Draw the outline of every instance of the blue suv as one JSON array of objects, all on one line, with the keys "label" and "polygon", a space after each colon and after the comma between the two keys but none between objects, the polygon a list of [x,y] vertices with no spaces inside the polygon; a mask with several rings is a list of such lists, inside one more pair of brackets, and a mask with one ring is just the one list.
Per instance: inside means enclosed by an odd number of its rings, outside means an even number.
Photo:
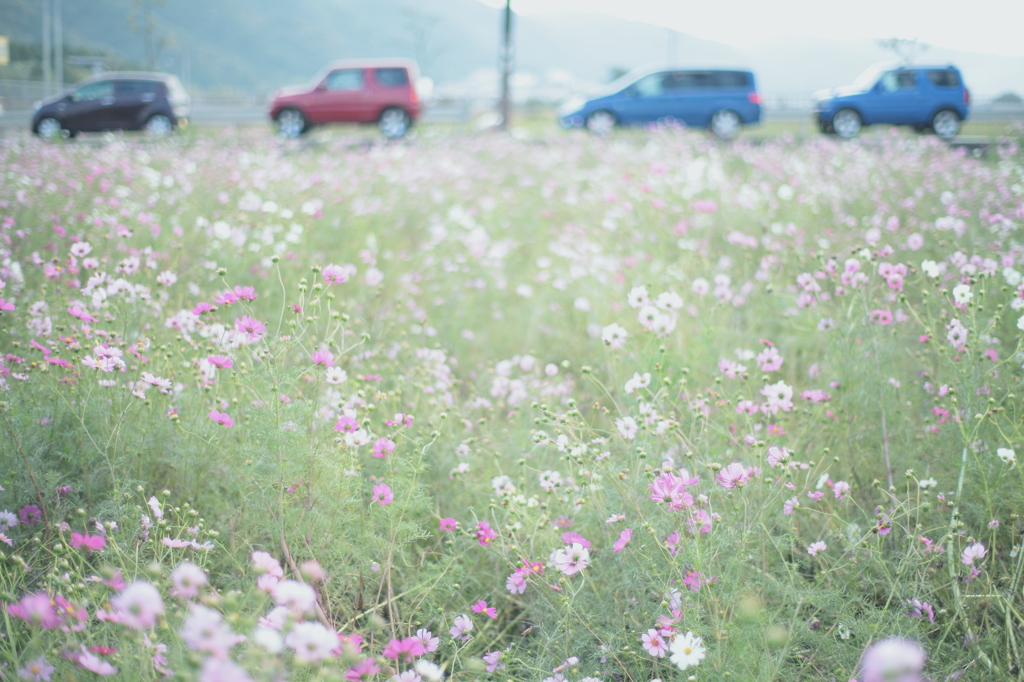
[{"label": "blue suv", "polygon": [[869,68],[851,85],[816,94],[815,116],[822,132],[835,134],[844,138],[856,137],[863,126],[875,124],[909,125],[919,132],[931,130],[940,137],[948,139],[959,133],[961,122],[968,118],[970,94],[958,69],[953,66],[917,66],[880,64]]},{"label": "blue suv", "polygon": [[708,128],[721,139],[730,139],[736,136],[742,126],[759,123],[761,114],[761,99],[756,90],[754,74],[749,71],[715,70],[644,69],[632,72],[605,87],[597,96],[586,100],[581,98],[568,101],[559,108],[560,122],[564,128],[585,127],[595,134],[608,134],[615,126],[675,121],[696,128]]}]

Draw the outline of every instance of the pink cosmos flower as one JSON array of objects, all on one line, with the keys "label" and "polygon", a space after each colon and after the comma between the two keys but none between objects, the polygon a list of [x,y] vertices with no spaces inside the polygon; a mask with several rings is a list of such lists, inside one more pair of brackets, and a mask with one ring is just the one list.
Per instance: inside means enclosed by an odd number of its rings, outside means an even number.
[{"label": "pink cosmos flower", "polygon": [[415,637],[409,637],[401,640],[391,639],[382,652],[382,656],[398,661],[409,661],[426,653],[426,648],[422,641]]},{"label": "pink cosmos flower", "polygon": [[706,533],[710,532],[712,519],[711,514],[707,511],[703,509],[695,509],[687,520],[687,526],[688,532],[692,534],[701,533]]},{"label": "pink cosmos flower", "polygon": [[505,664],[500,663],[502,655],[502,651],[498,650],[483,655],[482,659],[486,664],[486,668],[487,672],[494,672],[506,668]]},{"label": "pink cosmos flower", "polygon": [[663,658],[668,651],[669,645],[667,641],[658,630],[651,628],[646,633],[641,636],[643,647],[652,657]]},{"label": "pink cosmos flower", "polygon": [[248,341],[255,342],[260,340],[267,329],[264,324],[258,320],[249,316],[241,316],[235,320],[235,326],[238,331],[248,334]]},{"label": "pink cosmos flower", "polygon": [[10,312],[15,310],[15,305],[13,301],[6,301],[4,298],[0,297],[0,315],[4,311]]},{"label": "pink cosmos flower", "polygon": [[284,575],[283,569],[278,561],[268,553],[263,551],[254,551],[251,556],[255,570],[259,574],[265,574],[282,579]]},{"label": "pink cosmos flower", "polygon": [[440,642],[439,638],[433,636],[429,630],[423,629],[418,629],[415,636],[423,644],[425,652],[428,653],[435,651],[438,647]]},{"label": "pink cosmos flower", "polygon": [[25,595],[15,604],[9,604],[6,608],[8,614],[21,619],[33,625],[46,629],[54,629],[60,627],[62,621],[50,596],[43,592]]},{"label": "pink cosmos flower", "polygon": [[574,543],[563,548],[557,550],[552,554],[551,561],[559,571],[566,575],[574,575],[589,565],[590,559],[589,551],[578,543]]},{"label": "pink cosmos flower", "polygon": [[365,658],[359,663],[349,668],[345,673],[345,677],[348,682],[362,682],[375,676],[380,672],[380,668],[373,658]]},{"label": "pink cosmos flower", "polygon": [[232,292],[237,300],[241,300],[254,301],[258,297],[253,286],[239,286],[235,285]]},{"label": "pink cosmos flower", "polygon": [[328,264],[323,271],[323,276],[326,284],[330,285],[334,283],[343,283],[346,279],[346,269],[342,266],[334,264]]},{"label": "pink cosmos flower", "polygon": [[979,542],[970,545],[962,552],[961,557],[962,563],[965,565],[972,565],[976,559],[982,559],[987,555],[987,550],[983,544]]},{"label": "pink cosmos flower", "polygon": [[916,599],[908,599],[904,601],[907,605],[907,615],[914,618],[921,618],[927,615],[930,623],[934,624],[934,610],[932,606],[926,602],[922,602]]},{"label": "pink cosmos flower", "polygon": [[826,543],[822,541],[818,541],[809,545],[807,551],[810,556],[816,556],[820,552],[825,551],[827,547]]},{"label": "pink cosmos flower", "polygon": [[32,682],[50,682],[55,668],[49,664],[44,655],[26,664],[26,666],[18,670],[18,676],[22,679]]},{"label": "pink cosmos flower", "polygon": [[331,351],[324,349],[315,350],[311,355],[311,359],[315,365],[322,365],[326,367],[333,367],[335,363],[333,354]]},{"label": "pink cosmos flower", "polygon": [[633,533],[632,529],[625,529],[620,534],[619,538],[613,545],[613,552],[621,552],[630,541]]},{"label": "pink cosmos flower", "polygon": [[472,631],[473,627],[472,621],[468,615],[461,615],[455,618],[453,626],[450,629],[450,633],[453,638],[457,638],[461,637],[465,639],[469,637],[464,634]]},{"label": "pink cosmos flower", "polygon": [[586,548],[591,548],[591,542],[576,532],[568,531],[562,535],[563,542],[570,544],[577,543]]},{"label": "pink cosmos flower", "polygon": [[198,595],[201,587],[207,583],[206,575],[200,567],[193,563],[186,561],[178,565],[171,575],[171,579],[174,586],[171,592],[173,596],[186,599],[192,598]]},{"label": "pink cosmos flower", "polygon": [[726,488],[735,488],[742,487],[747,483],[749,476],[748,470],[742,464],[734,462],[717,473],[716,479],[719,484]]},{"label": "pink cosmos flower", "polygon": [[789,499],[784,502],[783,511],[783,515],[791,515],[794,509],[800,506],[798,497],[794,497]]},{"label": "pink cosmos flower", "polygon": [[767,453],[767,459],[770,467],[775,467],[788,461],[790,457],[790,453],[787,449],[777,446],[770,446]]},{"label": "pink cosmos flower", "polygon": [[457,529],[457,521],[453,518],[447,517],[440,520],[440,530],[445,531],[453,531]]},{"label": "pink cosmos flower", "polygon": [[211,410],[208,415],[210,419],[218,423],[227,428],[232,428],[235,420],[227,413],[223,413],[216,410]]},{"label": "pink cosmos flower", "polygon": [[87,553],[91,553],[95,551],[101,551],[106,545],[106,539],[100,535],[91,536],[87,534],[80,534],[74,531],[71,536],[71,547],[75,549],[85,549]]},{"label": "pink cosmos flower", "polygon": [[850,489],[850,484],[844,481],[837,481],[833,486],[833,492],[836,499],[843,499]]},{"label": "pink cosmos flower", "polygon": [[180,635],[189,648],[195,651],[210,653],[213,658],[224,659],[228,658],[231,649],[238,643],[244,639],[233,632],[218,611],[200,604],[192,604],[180,630]]},{"label": "pink cosmos flower", "polygon": [[295,625],[285,637],[285,644],[295,652],[296,660],[300,663],[306,663],[328,659],[337,645],[337,633],[317,622],[302,622]]},{"label": "pink cosmos flower", "polygon": [[652,492],[650,499],[657,502],[664,502],[675,510],[685,507],[693,506],[693,496],[686,492],[683,487],[697,482],[697,477],[685,480],[668,471],[658,476],[652,484],[647,485]]},{"label": "pink cosmos flower", "polygon": [[77,305],[68,307],[67,312],[72,316],[80,319],[86,322],[96,322],[98,320],[82,307]]},{"label": "pink cosmos flower", "polygon": [[487,602],[483,600],[478,600],[475,604],[471,606],[471,610],[477,613],[483,613],[493,619],[497,619],[496,608],[492,607],[488,607]]},{"label": "pink cosmos flower", "polygon": [[341,415],[334,426],[334,430],[346,433],[353,433],[358,430],[359,426],[357,421],[354,417],[347,415]]},{"label": "pink cosmos flower", "polygon": [[389,485],[382,483],[373,487],[373,496],[370,503],[376,502],[383,506],[390,504],[394,499],[392,490]]},{"label": "pink cosmos flower", "polygon": [[384,459],[389,455],[394,452],[396,445],[390,438],[382,437],[375,441],[372,448],[372,456]]},{"label": "pink cosmos flower", "polygon": [[101,659],[97,656],[86,649],[85,645],[81,645],[81,653],[73,653],[69,656],[80,667],[101,676],[108,676],[117,674],[118,669],[109,663]]},{"label": "pink cosmos flower", "polygon": [[755,359],[760,369],[764,372],[772,372],[780,369],[784,361],[784,359],[775,347],[769,347],[757,355]]},{"label": "pink cosmos flower", "polygon": [[877,309],[870,312],[869,319],[874,322],[884,325],[888,325],[892,323],[893,319],[892,313],[887,310]]},{"label": "pink cosmos flower", "polygon": [[228,369],[233,367],[233,361],[230,357],[223,355],[212,355],[207,358],[207,360],[210,364],[224,369]]},{"label": "pink cosmos flower", "polygon": [[152,584],[144,581],[135,581],[110,602],[121,623],[130,628],[138,630],[144,630],[152,627],[156,624],[158,617],[164,613],[164,605],[159,592]]},{"label": "pink cosmos flower", "polygon": [[528,582],[528,576],[517,570],[517,571],[508,576],[506,583],[506,589],[513,594],[522,594],[525,592]]},{"label": "pink cosmos flower", "polygon": [[211,300],[212,300],[219,305],[228,306],[237,301],[239,299],[230,290],[222,294],[218,293],[211,296]]},{"label": "pink cosmos flower", "polygon": [[245,669],[230,659],[213,657],[211,656],[204,661],[198,677],[198,682],[253,682]]},{"label": "pink cosmos flower", "polygon": [[493,530],[488,522],[480,521],[476,530],[475,535],[480,545],[483,546],[489,545],[491,541],[498,537],[498,534]]},{"label": "pink cosmos flower", "polygon": [[818,389],[801,392],[800,397],[815,403],[827,402],[831,399],[825,390]]},{"label": "pink cosmos flower", "polygon": [[204,314],[208,312],[212,312],[216,310],[216,307],[204,301],[196,304],[196,306],[190,310],[197,318]]}]

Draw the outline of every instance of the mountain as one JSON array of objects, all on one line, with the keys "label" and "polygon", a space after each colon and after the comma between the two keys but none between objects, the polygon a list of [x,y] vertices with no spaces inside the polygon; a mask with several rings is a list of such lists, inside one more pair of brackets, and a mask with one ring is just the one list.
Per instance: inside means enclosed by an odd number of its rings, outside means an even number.
[{"label": "mountain", "polygon": [[[329,60],[350,57],[413,57],[420,63],[422,72],[451,93],[485,95],[495,93],[501,11],[474,0],[164,0],[79,0],[63,0],[65,43],[110,51],[138,64],[145,61],[142,37],[130,29],[128,17],[144,5],[154,5],[155,36],[165,43],[155,63],[158,69],[177,73],[195,90],[241,92],[261,96],[282,85],[305,82]],[[607,81],[611,73],[653,63],[751,68],[756,72],[761,90],[768,95],[801,100],[814,90],[850,82],[869,65],[892,58],[870,40],[841,41],[795,36],[775,39],[740,49],[641,22],[627,21],[600,14],[564,11],[515,17],[517,92],[521,97],[556,94]],[[1024,92],[1024,57],[1007,57],[932,48],[918,61],[958,64],[974,94],[993,95],[1009,90]],[[23,43],[39,41],[41,20],[39,0],[0,0],[0,33]]]}]

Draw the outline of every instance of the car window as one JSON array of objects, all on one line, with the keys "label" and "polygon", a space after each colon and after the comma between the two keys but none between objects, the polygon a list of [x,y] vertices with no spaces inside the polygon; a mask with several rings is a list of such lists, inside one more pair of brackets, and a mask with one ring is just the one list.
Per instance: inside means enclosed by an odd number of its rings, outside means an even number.
[{"label": "car window", "polygon": [[917,84],[916,79],[916,72],[910,71],[887,71],[882,77],[879,82],[883,91],[888,92],[896,92],[897,90],[914,88]]},{"label": "car window", "polygon": [[155,94],[159,94],[159,82],[151,80],[127,80],[123,81],[118,81],[117,90],[119,94],[128,95]]},{"label": "car window", "polygon": [[947,70],[931,70],[927,72],[927,77],[932,84],[937,87],[961,87],[959,75],[956,71]]},{"label": "car window", "polygon": [[77,102],[82,101],[91,101],[102,98],[111,97],[114,95],[114,81],[98,81],[84,86],[72,93],[72,99]]},{"label": "car window", "polygon": [[636,82],[633,88],[637,95],[644,97],[649,97],[660,96],[664,90],[663,84],[666,74],[652,74],[643,78]]},{"label": "car window", "polygon": [[744,72],[719,71],[714,73],[714,79],[718,87],[739,88],[744,88],[749,86],[748,75]]},{"label": "car window", "polygon": [[364,77],[362,69],[344,69],[333,71],[327,76],[326,83],[326,89],[330,91],[359,91],[364,89]]},{"label": "car window", "polygon": [[374,71],[375,80],[383,87],[400,87],[407,86],[409,82],[407,71],[403,68],[379,68]]}]

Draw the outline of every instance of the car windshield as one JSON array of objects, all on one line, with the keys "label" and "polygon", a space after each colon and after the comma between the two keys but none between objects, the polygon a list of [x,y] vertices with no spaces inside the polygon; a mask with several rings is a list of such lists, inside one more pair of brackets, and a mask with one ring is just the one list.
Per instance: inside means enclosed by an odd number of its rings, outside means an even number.
[{"label": "car windshield", "polygon": [[884,65],[876,65],[869,68],[860,75],[853,83],[850,87],[859,92],[868,92],[873,87],[880,77],[888,68]]}]

